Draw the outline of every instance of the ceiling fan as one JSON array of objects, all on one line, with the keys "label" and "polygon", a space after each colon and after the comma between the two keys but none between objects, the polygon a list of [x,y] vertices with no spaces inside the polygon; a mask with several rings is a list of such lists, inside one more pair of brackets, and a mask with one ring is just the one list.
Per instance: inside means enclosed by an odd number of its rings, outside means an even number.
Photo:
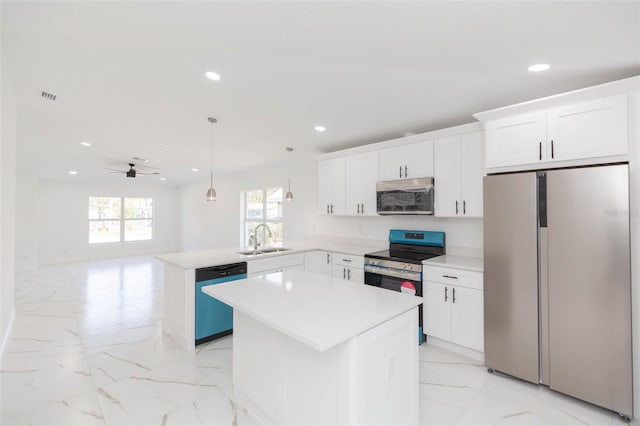
[{"label": "ceiling fan", "polygon": [[125,173],[127,178],[134,178],[138,175],[156,175],[160,174],[159,172],[143,171],[139,171],[135,168],[135,164],[133,163],[128,163],[130,169],[126,170],[120,170],[108,168],[105,169],[108,170],[112,173]]}]

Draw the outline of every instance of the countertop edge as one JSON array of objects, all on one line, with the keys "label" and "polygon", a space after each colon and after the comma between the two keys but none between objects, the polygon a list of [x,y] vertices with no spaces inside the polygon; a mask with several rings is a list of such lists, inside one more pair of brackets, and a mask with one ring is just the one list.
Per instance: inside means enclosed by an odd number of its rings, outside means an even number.
[{"label": "countertop edge", "polygon": [[328,344],[320,344],[288,329],[268,319],[256,314],[250,310],[236,305],[226,297],[215,294],[215,290],[209,292],[207,287],[203,287],[202,291],[207,294],[231,306],[240,312],[250,317],[267,325],[275,330],[284,334],[320,352],[326,351],[335,347],[369,330],[402,314],[418,306],[423,302],[421,296],[419,301],[415,300],[408,307],[394,311],[378,319],[371,324],[367,324],[346,335],[341,335]]},{"label": "countertop edge", "polygon": [[421,263],[425,266],[430,266],[448,268],[484,273],[483,257],[460,256],[444,255],[425,260]]}]

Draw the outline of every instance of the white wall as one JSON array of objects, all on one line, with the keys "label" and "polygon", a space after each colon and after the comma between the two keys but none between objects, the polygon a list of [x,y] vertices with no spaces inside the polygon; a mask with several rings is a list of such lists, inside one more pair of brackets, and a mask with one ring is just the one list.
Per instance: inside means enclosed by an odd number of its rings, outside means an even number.
[{"label": "white wall", "polygon": [[182,233],[182,250],[186,251],[213,248],[236,247],[240,245],[240,191],[275,186],[286,186],[290,168],[292,179],[292,189],[295,201],[289,205],[285,204],[284,217],[284,241],[300,241],[306,237],[321,236],[361,239],[387,240],[389,229],[396,228],[444,231],[447,235],[447,246],[482,248],[482,219],[444,219],[427,216],[395,216],[355,217],[321,216],[317,214],[317,164],[314,157],[309,156],[305,159],[298,158],[293,162],[274,165],[252,172],[217,178],[215,185],[219,200],[208,204],[204,199],[209,183],[205,180],[197,184],[182,187],[180,193]]},{"label": "white wall", "polygon": [[38,232],[38,180],[36,176],[24,170],[18,170],[16,180],[16,199],[15,208],[16,212],[15,231],[15,267],[17,272],[34,271],[38,266],[37,246]]},{"label": "white wall", "polygon": [[436,218],[432,216],[382,216],[360,217],[317,216],[310,233],[320,235],[359,238],[357,239],[388,240],[389,229],[395,229],[442,231],[446,233],[446,247],[465,248],[481,248],[483,244],[483,224],[482,219],[472,219]]},{"label": "white wall", "polygon": [[312,158],[304,159],[297,155],[290,161],[270,165],[258,170],[217,177],[214,184],[217,194],[217,201],[213,202],[204,201],[209,184],[209,180],[182,187],[180,191],[180,215],[182,227],[182,250],[187,251],[213,248],[240,247],[241,216],[240,211],[240,192],[246,190],[282,186],[286,190],[288,177],[291,176],[291,189],[294,195],[294,203],[284,204],[283,215],[283,242],[302,240],[310,222],[315,217],[316,181],[317,166]]},{"label": "white wall", "polygon": [[[37,220],[37,256],[40,265],[80,261],[97,259],[174,252],[179,248],[178,191],[177,187],[145,184],[140,177],[113,184],[80,183],[44,180],[40,180],[38,185]],[[152,197],[154,204],[154,237],[152,241],[93,244],[88,244],[88,200],[89,196],[111,196]]]},{"label": "white wall", "polygon": [[[16,103],[6,59],[2,54],[2,39],[0,35],[0,172],[0,321],[0,344],[4,343],[14,311],[14,252],[15,230],[14,226],[15,214],[16,146]],[[0,23],[2,18],[0,13]]]}]

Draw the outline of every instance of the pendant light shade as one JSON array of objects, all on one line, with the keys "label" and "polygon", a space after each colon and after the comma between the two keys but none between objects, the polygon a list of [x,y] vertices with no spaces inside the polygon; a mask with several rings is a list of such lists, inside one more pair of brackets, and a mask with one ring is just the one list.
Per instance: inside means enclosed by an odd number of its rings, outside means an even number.
[{"label": "pendant light shade", "polygon": [[[291,191],[291,179],[289,176],[288,181],[288,190],[286,193],[285,197],[285,201],[286,203],[290,203],[293,202],[293,194]],[[286,149],[288,152],[292,152],[294,148],[290,147],[286,147]]]},{"label": "pendant light shade", "polygon": [[208,120],[211,124],[211,138],[210,161],[210,187],[207,192],[206,197],[206,201],[216,201],[217,196],[216,192],[213,186],[213,124],[217,123],[217,119],[212,117],[208,117]]},{"label": "pendant light shade", "polygon": [[216,201],[216,193],[215,189],[211,186],[208,190],[207,192],[206,201]]}]

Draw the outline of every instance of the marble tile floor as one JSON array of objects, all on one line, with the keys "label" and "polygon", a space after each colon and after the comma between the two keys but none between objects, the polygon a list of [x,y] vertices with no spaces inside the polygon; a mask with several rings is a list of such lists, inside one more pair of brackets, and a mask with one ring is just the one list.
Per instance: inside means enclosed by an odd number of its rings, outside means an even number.
[{"label": "marble tile floor", "polygon": [[[163,280],[161,264],[149,257],[130,258],[43,267],[36,272],[19,275],[16,290],[16,319],[0,361],[0,425],[253,425],[247,413],[234,403],[231,376],[232,337],[228,337],[199,346],[194,354],[187,353],[162,334]],[[426,344],[420,347],[420,425],[470,425],[493,424],[526,425],[623,425],[618,415],[545,389],[510,378],[489,374],[480,363]]]}]

